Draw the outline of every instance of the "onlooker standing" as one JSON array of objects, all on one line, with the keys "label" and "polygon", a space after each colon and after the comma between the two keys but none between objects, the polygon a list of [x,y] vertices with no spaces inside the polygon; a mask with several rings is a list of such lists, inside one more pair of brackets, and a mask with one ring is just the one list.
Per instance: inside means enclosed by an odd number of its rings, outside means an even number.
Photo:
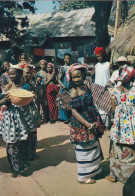
[{"label": "onlooker standing", "polygon": [[[60,89],[60,93],[63,93],[65,89],[66,90],[69,90],[70,88],[70,84],[69,71],[69,67],[70,63],[71,55],[67,53],[65,53],[64,58],[65,65],[60,67],[58,78],[58,83],[59,83],[61,87]],[[59,116],[60,120],[66,122],[64,123],[68,123],[69,122],[67,116],[65,114],[63,109],[59,109]]]},{"label": "onlooker standing", "polygon": [[[110,77],[110,67],[111,67],[109,62],[105,61],[105,57],[104,50],[102,47],[97,47],[95,50],[96,58],[97,58],[99,62],[95,65],[95,84],[101,85],[101,86],[105,87],[106,83],[109,81]],[[106,127],[106,131],[108,129],[110,122],[110,118],[107,112],[102,109],[103,108],[97,108]]]},{"label": "onlooker standing", "polygon": [[[38,110],[33,100],[29,105],[29,109],[32,121],[34,125],[34,129],[29,132],[28,143],[28,147],[29,155],[28,159],[31,161],[32,161],[38,158],[37,153],[36,155],[37,139],[37,128],[41,127],[40,126],[40,118],[38,112]],[[34,91],[36,94],[35,84],[32,84],[31,79],[31,67],[25,67],[23,70],[23,75],[25,83],[23,84],[22,89],[24,89],[30,91]]]},{"label": "onlooker standing", "polygon": [[57,121],[59,117],[59,113],[58,108],[56,103],[56,99],[59,91],[59,88],[57,84],[55,74],[53,73],[53,69],[54,65],[52,63],[48,63],[47,68],[47,73],[45,78],[46,92],[47,99],[48,103],[49,113],[50,122],[53,123]]},{"label": "onlooker standing", "polygon": [[8,72],[10,67],[10,63],[7,61],[6,60],[3,64],[4,72],[1,76],[0,79],[1,87],[4,88],[7,84],[11,82],[10,80],[9,73]]},{"label": "onlooker standing", "polygon": [[41,123],[47,123],[49,120],[48,111],[48,107],[46,95],[46,88],[44,84],[44,80],[46,76],[47,62],[46,60],[40,60],[39,64],[40,68],[40,71],[36,73],[35,77],[37,78],[39,75],[41,78],[41,85],[43,85],[43,90],[42,105],[42,112],[41,110],[42,116]]},{"label": "onlooker standing", "polygon": [[37,76],[36,79],[36,103],[40,117],[42,123],[43,118],[42,120],[42,118],[43,114],[42,116],[42,111],[43,111],[45,106],[44,101],[45,103],[44,96],[44,85],[41,84],[42,80],[42,77],[41,76]]}]

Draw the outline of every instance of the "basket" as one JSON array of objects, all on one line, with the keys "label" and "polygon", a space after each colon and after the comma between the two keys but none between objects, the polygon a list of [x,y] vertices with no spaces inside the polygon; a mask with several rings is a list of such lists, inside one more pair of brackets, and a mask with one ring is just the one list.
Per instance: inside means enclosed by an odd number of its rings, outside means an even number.
[{"label": "basket", "polygon": [[20,106],[25,106],[29,104],[33,99],[34,95],[32,92],[22,89],[14,89],[9,91],[10,97],[11,102],[15,105]]}]

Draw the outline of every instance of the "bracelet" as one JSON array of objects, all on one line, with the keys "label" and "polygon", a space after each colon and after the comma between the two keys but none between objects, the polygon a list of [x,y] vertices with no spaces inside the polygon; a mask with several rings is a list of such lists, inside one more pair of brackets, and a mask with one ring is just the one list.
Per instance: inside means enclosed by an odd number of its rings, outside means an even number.
[{"label": "bracelet", "polygon": [[87,128],[89,130],[93,127],[91,123],[91,126]]}]

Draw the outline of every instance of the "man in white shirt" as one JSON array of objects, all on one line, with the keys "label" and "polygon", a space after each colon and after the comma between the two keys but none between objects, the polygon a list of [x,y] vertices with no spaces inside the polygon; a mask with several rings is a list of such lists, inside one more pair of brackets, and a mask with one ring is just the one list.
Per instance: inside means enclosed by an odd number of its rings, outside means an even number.
[{"label": "man in white shirt", "polygon": [[[103,47],[97,47],[95,50],[95,54],[97,59],[98,59],[99,62],[95,65],[95,84],[97,84],[101,86],[105,87],[106,83],[110,80],[110,67],[111,67],[109,62],[107,60],[106,62],[104,58],[105,54],[104,56],[104,51]],[[110,117],[106,111],[102,108],[97,107],[97,108],[106,127],[106,131],[108,129],[110,122]]]}]

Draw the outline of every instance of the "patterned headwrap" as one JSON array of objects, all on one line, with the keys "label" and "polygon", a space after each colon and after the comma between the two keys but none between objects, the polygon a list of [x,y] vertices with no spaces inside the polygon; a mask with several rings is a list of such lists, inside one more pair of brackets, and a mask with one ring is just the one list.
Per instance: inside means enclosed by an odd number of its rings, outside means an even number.
[{"label": "patterned headwrap", "polygon": [[55,74],[55,71],[54,64],[50,62],[46,65],[51,65],[53,69],[52,74]]},{"label": "patterned headwrap", "polygon": [[130,77],[134,76],[135,71],[133,67],[125,65],[124,65],[121,73],[118,79],[116,80],[123,82],[127,82],[132,78]]},{"label": "patterned headwrap", "polygon": [[46,63],[46,61],[42,59],[42,60],[39,61],[39,64],[43,62]]},{"label": "patterned headwrap", "polygon": [[72,64],[69,69],[70,70],[70,74],[71,73],[76,70],[80,69],[84,69],[87,70],[86,66],[84,65],[80,65],[82,64],[74,63],[76,64]]}]

